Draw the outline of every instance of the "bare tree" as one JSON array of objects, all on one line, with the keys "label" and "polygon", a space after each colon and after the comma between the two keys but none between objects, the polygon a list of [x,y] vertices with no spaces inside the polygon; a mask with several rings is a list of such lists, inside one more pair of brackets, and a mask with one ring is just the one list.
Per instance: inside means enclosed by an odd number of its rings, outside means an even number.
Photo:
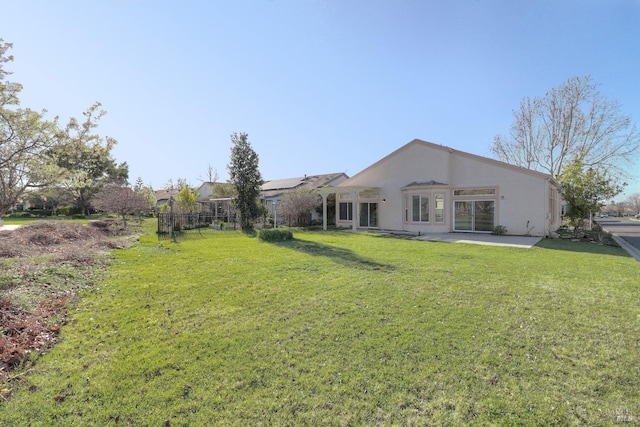
[{"label": "bare tree", "polygon": [[631,208],[636,214],[640,214],[640,193],[633,193],[627,197],[626,202],[626,203],[630,209]]},{"label": "bare tree", "polygon": [[217,170],[210,165],[212,164],[209,164],[207,170],[205,178],[199,178],[199,180],[203,182],[216,183],[219,177]]},{"label": "bare tree", "polygon": [[309,225],[309,220],[312,212],[316,210],[320,202],[319,195],[314,191],[301,189],[290,192],[285,195],[282,203],[283,207],[283,214],[286,221],[291,225],[298,226]]},{"label": "bare tree", "polygon": [[127,214],[139,213],[147,211],[149,206],[147,201],[142,193],[137,192],[126,186],[114,185],[105,186],[96,193],[91,200],[92,206],[97,210],[116,214],[121,216],[123,220],[123,227],[127,227]]},{"label": "bare tree", "polygon": [[588,77],[573,77],[560,87],[551,89],[543,98],[526,98],[521,102],[519,110],[513,112],[515,118],[508,136],[497,135],[491,147],[492,153],[499,159],[508,163],[547,173],[556,178],[560,176],[565,167],[575,158],[581,158],[587,168],[598,167],[606,170],[619,180],[627,176],[628,167],[633,161],[633,155],[640,147],[640,135],[628,116],[621,114],[619,102],[608,100],[599,93],[597,85]]},{"label": "bare tree", "polygon": [[191,187],[188,182],[186,178],[182,178],[178,177],[175,183],[174,183],[173,179],[170,178],[167,182],[162,185],[162,189],[167,190],[177,190],[179,191],[186,187]]}]

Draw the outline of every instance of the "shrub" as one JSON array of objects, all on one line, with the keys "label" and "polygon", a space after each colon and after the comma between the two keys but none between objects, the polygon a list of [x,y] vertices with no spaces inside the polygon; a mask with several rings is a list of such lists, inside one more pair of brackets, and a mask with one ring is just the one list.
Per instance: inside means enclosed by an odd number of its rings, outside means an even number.
[{"label": "shrub", "polygon": [[58,207],[56,210],[56,214],[62,216],[69,216],[72,214],[73,208],[69,206],[64,206],[62,207]]},{"label": "shrub", "polygon": [[290,230],[276,229],[267,229],[265,230],[260,230],[258,237],[260,238],[260,240],[269,242],[278,241],[293,240],[293,234]]},{"label": "shrub", "polygon": [[496,225],[492,232],[493,235],[504,235],[508,232],[507,227],[500,225]]},{"label": "shrub", "polygon": [[51,210],[39,209],[32,209],[28,212],[34,217],[47,217],[51,216]]},{"label": "shrub", "polygon": [[7,218],[31,218],[35,216],[30,212],[26,211],[21,211],[12,213],[6,215]]}]

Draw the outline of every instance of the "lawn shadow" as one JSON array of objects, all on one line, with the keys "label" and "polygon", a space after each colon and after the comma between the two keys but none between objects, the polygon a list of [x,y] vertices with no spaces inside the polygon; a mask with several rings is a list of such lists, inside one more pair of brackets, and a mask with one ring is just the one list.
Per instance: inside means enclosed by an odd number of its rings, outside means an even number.
[{"label": "lawn shadow", "polygon": [[629,253],[619,246],[605,245],[583,241],[574,241],[563,239],[543,239],[534,247],[550,250],[557,250],[592,254],[597,255],[608,255],[613,256],[632,257]]},{"label": "lawn shadow", "polygon": [[356,255],[353,251],[346,249],[319,243],[295,238],[292,240],[281,242],[271,242],[271,244],[305,253],[314,256],[326,257],[330,259],[334,262],[352,268],[382,271],[395,271],[395,266],[388,264],[379,263]]}]

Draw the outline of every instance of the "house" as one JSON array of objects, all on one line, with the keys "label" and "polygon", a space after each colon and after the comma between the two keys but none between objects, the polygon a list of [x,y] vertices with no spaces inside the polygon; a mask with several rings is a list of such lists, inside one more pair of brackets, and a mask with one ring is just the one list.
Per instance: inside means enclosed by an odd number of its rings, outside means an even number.
[{"label": "house", "polygon": [[[260,198],[267,207],[274,218],[278,218],[278,214],[283,219],[282,210],[282,201],[288,193],[298,190],[316,190],[328,187],[333,187],[347,180],[348,176],[344,173],[330,173],[332,174],[312,175],[305,175],[304,177],[281,179],[265,181],[261,187]],[[320,220],[321,216],[313,210],[310,214],[310,220]],[[282,223],[279,218],[277,223]]]},{"label": "house", "polygon": [[335,187],[321,190],[323,202],[323,229],[327,227],[327,196],[333,192],[336,196],[336,226],[354,229],[371,229],[420,233],[471,232],[490,233],[498,226],[506,228],[507,234],[518,235],[547,236],[560,226],[561,204],[558,182],[549,175],[424,141],[415,139]]},{"label": "house", "polygon": [[235,218],[235,210],[232,202],[233,200],[231,187],[229,183],[211,182],[203,182],[196,191],[198,195],[198,202],[201,206],[203,212],[207,212],[212,214],[215,221],[233,222]]},{"label": "house", "polygon": [[179,190],[174,189],[165,189],[159,190],[154,191],[154,195],[156,199],[156,204],[154,210],[156,211],[160,211],[161,207],[169,202],[170,198],[173,196],[174,200],[179,192]]},{"label": "house", "polygon": [[[280,224],[283,222],[284,215],[282,203],[287,193],[299,190],[316,190],[321,188],[335,186],[347,179],[347,175],[343,173],[331,173],[333,174],[313,175],[306,175],[302,177],[272,180],[264,182],[261,186],[259,197],[275,220]],[[229,222],[235,215],[233,204],[233,195],[229,194],[223,197],[214,196],[214,185],[221,185],[217,183],[204,182],[198,190],[198,198],[199,202],[213,213],[215,218],[219,218]],[[311,221],[320,219],[322,217],[314,211],[309,213]]]}]

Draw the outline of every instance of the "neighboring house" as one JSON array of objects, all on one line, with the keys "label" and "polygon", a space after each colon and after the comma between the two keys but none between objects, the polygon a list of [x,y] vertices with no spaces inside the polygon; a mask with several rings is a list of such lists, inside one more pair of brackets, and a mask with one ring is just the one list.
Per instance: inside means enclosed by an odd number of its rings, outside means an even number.
[{"label": "neighboring house", "polygon": [[[335,187],[349,178],[345,173],[330,173],[332,174],[312,175],[297,178],[293,178],[265,181],[261,187],[260,198],[265,204],[272,216],[278,219],[278,223],[282,223],[283,214],[282,201],[287,193],[298,190],[318,190],[327,187]],[[322,219],[321,215],[314,210],[310,214],[311,221]]]},{"label": "neighboring house", "polygon": [[336,226],[354,229],[375,229],[416,233],[473,232],[490,233],[499,225],[507,228],[507,234],[518,235],[547,236],[559,228],[561,219],[561,202],[558,182],[548,175],[417,139],[412,141],[335,187],[321,191],[324,212],[323,227],[327,225],[326,205],[327,195],[336,193]]},{"label": "neighboring house", "polygon": [[214,192],[214,186],[217,184],[213,182],[203,182],[197,190],[198,198],[198,202],[202,203],[209,202],[213,196]]},{"label": "neighboring house", "polygon": [[231,193],[222,197],[216,195],[213,193],[224,191],[226,185],[230,185],[217,182],[203,182],[197,190],[198,196],[198,201],[201,205],[203,211],[211,213],[216,221],[232,222],[235,217],[235,210],[233,207]]},{"label": "neighboring house", "polygon": [[156,212],[160,210],[162,205],[166,205],[171,197],[175,199],[180,190],[172,190],[164,189],[162,190],[153,191],[156,199],[156,204],[154,209]]}]

